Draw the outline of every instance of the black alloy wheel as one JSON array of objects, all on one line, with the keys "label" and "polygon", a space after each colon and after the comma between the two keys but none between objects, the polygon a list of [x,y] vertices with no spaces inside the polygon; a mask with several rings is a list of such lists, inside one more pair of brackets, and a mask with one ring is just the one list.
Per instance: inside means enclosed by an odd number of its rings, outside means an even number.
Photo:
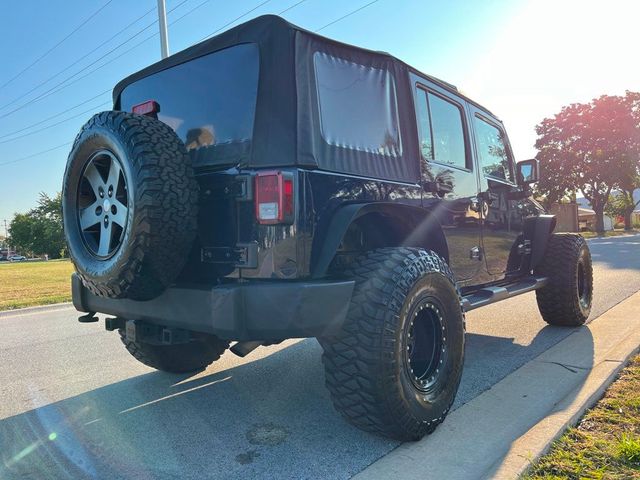
[{"label": "black alloy wheel", "polygon": [[447,351],[446,344],[446,326],[442,316],[442,307],[438,305],[437,299],[427,298],[416,304],[409,313],[409,321],[406,326],[405,340],[406,344],[403,362],[406,372],[416,390],[425,394],[432,393],[437,387],[438,381],[442,379],[440,375],[442,365],[446,360]]}]

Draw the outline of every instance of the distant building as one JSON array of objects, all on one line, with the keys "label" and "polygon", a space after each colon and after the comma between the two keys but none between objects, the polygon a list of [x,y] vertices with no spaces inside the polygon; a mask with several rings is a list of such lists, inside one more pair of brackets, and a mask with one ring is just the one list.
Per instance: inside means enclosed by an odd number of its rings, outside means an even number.
[{"label": "distant building", "polygon": [[[587,208],[578,207],[579,231],[595,231],[596,219],[596,215],[594,210]],[[603,217],[604,229],[605,231],[614,230],[614,223],[615,223],[613,218],[605,214]]]}]

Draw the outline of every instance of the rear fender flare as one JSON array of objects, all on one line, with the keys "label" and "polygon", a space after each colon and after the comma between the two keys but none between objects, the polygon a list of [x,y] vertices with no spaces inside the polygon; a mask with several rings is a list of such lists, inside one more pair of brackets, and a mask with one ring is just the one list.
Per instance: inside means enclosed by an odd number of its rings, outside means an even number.
[{"label": "rear fender flare", "polygon": [[312,247],[311,262],[312,278],[321,278],[326,274],[333,259],[347,231],[353,222],[366,215],[374,213],[378,213],[402,223],[407,234],[398,245],[387,245],[391,246],[424,247],[428,245],[437,245],[438,253],[448,261],[448,249],[445,237],[438,221],[429,211],[422,208],[408,205],[385,202],[377,202],[375,203],[352,203],[339,207],[328,221],[321,227],[323,231],[315,236]]}]

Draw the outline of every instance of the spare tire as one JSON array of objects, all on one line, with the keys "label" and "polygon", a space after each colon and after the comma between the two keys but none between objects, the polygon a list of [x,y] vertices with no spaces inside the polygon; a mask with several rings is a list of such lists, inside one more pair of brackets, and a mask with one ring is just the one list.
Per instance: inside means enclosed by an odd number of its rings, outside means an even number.
[{"label": "spare tire", "polygon": [[71,258],[84,285],[92,292],[102,297],[146,300],[156,297],[174,281],[183,268],[196,234],[198,190],[190,160],[183,143],[171,128],[156,119],[124,112],[110,111],[94,115],[83,127],[76,138],[68,158],[63,185],[63,218],[65,235]]}]

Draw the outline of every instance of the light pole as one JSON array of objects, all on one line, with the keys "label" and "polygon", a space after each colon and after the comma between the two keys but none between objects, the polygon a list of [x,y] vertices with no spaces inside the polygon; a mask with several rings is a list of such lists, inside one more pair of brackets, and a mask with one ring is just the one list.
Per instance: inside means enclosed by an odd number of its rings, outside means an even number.
[{"label": "light pole", "polygon": [[5,245],[7,249],[7,259],[9,258],[11,254],[11,250],[9,244],[8,229],[7,225],[7,221],[5,218],[4,222],[5,234]]},{"label": "light pole", "polygon": [[166,16],[166,9],[165,0],[157,0],[158,8],[158,18],[160,35],[161,51],[161,55],[163,59],[169,56],[168,34]]}]

